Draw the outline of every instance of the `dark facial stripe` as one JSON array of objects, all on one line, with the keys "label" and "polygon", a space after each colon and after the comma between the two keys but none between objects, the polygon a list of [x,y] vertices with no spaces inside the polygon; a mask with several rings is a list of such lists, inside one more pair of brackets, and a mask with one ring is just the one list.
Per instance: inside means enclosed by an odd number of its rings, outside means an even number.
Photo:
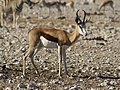
[{"label": "dark facial stripe", "polygon": [[83,32],[83,28],[79,25],[80,30]]}]

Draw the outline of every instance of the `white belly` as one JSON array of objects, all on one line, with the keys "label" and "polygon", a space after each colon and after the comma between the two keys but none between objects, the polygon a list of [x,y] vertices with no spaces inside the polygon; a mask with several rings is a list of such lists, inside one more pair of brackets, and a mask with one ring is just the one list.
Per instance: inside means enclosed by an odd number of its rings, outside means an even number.
[{"label": "white belly", "polygon": [[42,36],[41,35],[40,39],[42,46],[46,48],[57,48],[58,46],[58,44],[54,42],[50,41],[46,39]]}]

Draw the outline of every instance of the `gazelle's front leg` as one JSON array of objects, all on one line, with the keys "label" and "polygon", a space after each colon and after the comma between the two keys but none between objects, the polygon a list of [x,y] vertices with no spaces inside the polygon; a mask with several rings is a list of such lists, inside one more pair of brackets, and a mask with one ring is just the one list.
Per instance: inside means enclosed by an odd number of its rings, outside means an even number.
[{"label": "gazelle's front leg", "polygon": [[58,44],[58,54],[59,66],[59,77],[61,77],[61,68],[62,56],[62,46],[59,46]]},{"label": "gazelle's front leg", "polygon": [[62,57],[64,64],[64,66],[65,74],[69,75],[68,74],[67,70],[66,57],[66,48],[64,47],[62,47]]},{"label": "gazelle's front leg", "polygon": [[1,26],[3,26],[3,10],[1,13]]},{"label": "gazelle's front leg", "polygon": [[17,17],[16,19],[17,15],[16,17],[16,12],[13,8],[13,29],[14,27],[17,28]]}]

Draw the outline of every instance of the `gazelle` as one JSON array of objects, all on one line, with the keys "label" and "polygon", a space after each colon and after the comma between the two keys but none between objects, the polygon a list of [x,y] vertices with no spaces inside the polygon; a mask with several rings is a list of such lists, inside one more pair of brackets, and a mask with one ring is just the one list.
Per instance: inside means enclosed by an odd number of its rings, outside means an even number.
[{"label": "gazelle", "polygon": [[59,1],[62,5],[64,8],[68,8],[66,7],[73,9],[74,12],[74,1],[72,0],[59,0]]},{"label": "gazelle", "polygon": [[49,15],[51,11],[52,6],[53,7],[56,7],[57,8],[59,12],[61,12],[60,5],[61,3],[57,1],[50,2],[46,2],[46,0],[41,0],[40,2],[40,6],[39,4],[40,8],[47,7],[49,10]]},{"label": "gazelle", "polygon": [[105,7],[108,6],[109,6],[114,10],[113,4],[115,3],[111,0],[106,0],[102,3],[101,4],[99,7],[99,12],[103,7],[105,11]]},{"label": "gazelle", "polygon": [[70,46],[74,44],[80,35],[86,36],[87,35],[86,28],[86,24],[87,20],[85,20],[86,16],[86,13],[83,9],[84,15],[84,17],[82,21],[80,18],[80,16],[78,16],[79,9],[76,13],[76,17],[75,22],[76,20],[76,26],[75,30],[71,32],[67,32],[63,30],[53,28],[43,27],[38,26],[37,28],[37,26],[31,29],[28,34],[29,46],[28,50],[27,51],[23,57],[23,74],[25,77],[25,73],[26,61],[27,56],[29,56],[34,67],[38,74],[39,76],[40,74],[37,68],[34,63],[33,58],[39,50],[40,49],[43,47],[48,48],[58,48],[58,52],[59,68],[59,76],[61,76],[61,61],[63,60],[64,63],[65,73],[68,74],[67,70],[66,59],[66,49]]},{"label": "gazelle", "polygon": [[13,28],[16,24],[17,27],[17,14],[21,14],[20,13],[22,10],[24,2],[25,3],[29,5],[31,8],[32,6],[32,5],[37,3],[40,1],[38,0],[33,1],[29,0],[1,0],[0,3],[0,7],[1,21],[1,26],[5,25],[6,21],[5,22],[4,17],[5,17],[9,16],[6,14],[12,13],[13,15]]},{"label": "gazelle", "polygon": [[74,4],[73,0],[62,1],[60,0],[58,2],[58,0],[51,2],[46,2],[46,0],[41,0],[40,2],[40,6],[39,4],[40,8],[46,7],[49,8],[49,15],[51,11],[52,6],[53,7],[55,7],[61,15],[62,11],[61,6],[67,8],[65,7],[69,7],[73,9],[74,12]]}]

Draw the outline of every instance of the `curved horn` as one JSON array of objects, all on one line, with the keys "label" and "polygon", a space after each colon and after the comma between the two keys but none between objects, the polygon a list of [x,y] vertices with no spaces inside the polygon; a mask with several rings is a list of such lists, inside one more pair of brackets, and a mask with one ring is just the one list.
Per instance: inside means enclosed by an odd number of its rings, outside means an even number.
[{"label": "curved horn", "polygon": [[78,14],[79,10],[77,10],[76,15],[78,18]]},{"label": "curved horn", "polygon": [[86,13],[83,9],[84,14],[83,23],[84,21],[85,23]]},{"label": "curved horn", "polygon": [[80,22],[82,22],[78,15],[79,10],[77,10],[76,15],[76,20],[77,24],[79,19]]}]

